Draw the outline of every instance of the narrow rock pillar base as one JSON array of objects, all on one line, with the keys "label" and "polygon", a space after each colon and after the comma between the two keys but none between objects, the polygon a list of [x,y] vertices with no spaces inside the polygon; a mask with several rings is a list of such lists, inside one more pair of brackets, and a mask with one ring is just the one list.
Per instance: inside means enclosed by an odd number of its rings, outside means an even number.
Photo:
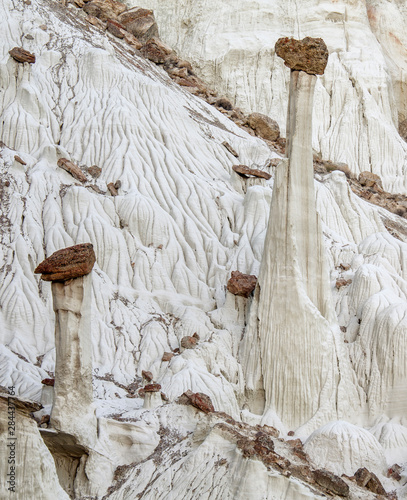
[{"label": "narrow rock pillar base", "polygon": [[90,274],[64,282],[52,282],[53,305],[56,317],[55,331],[56,357],[54,400],[51,416],[51,425],[57,430],[71,434],[77,437],[83,445],[92,446],[96,438],[96,420],[93,403],[92,372],[91,319],[91,290],[92,276]]}]

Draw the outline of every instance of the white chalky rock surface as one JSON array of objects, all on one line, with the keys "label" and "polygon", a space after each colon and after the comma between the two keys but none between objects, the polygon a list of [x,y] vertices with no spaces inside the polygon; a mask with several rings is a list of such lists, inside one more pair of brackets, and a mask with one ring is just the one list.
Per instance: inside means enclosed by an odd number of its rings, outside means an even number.
[{"label": "white chalky rock surface", "polygon": [[301,39],[307,36],[324,38],[331,55],[324,76],[318,80],[315,98],[313,135],[313,146],[325,159],[348,163],[354,173],[370,170],[383,177],[385,189],[395,192],[406,192],[407,184],[404,172],[407,166],[407,144],[397,135],[398,120],[406,117],[406,64],[407,40],[405,29],[407,11],[404,0],[389,2],[385,0],[256,0],[248,1],[207,0],[196,2],[192,0],[131,0],[131,4],[154,9],[162,38],[179,52],[181,56],[190,60],[207,83],[231,99],[246,112],[262,112],[277,120],[284,137],[286,121],[289,70],[274,52],[274,44],[282,35]]},{"label": "white chalky rock surface", "polygon": [[[259,364],[238,352],[252,300],[234,297],[224,290],[232,269],[259,275],[274,180],[245,183],[230,169],[235,162],[264,167],[269,159],[278,156],[265,143],[246,134],[220,113],[172,83],[164,72],[137,56],[130,56],[124,44],[86,24],[74,7],[63,8],[57,3],[32,0],[30,5],[3,0],[0,5],[0,86],[1,131],[0,175],[1,180],[0,285],[0,386],[15,386],[18,396],[41,401],[41,380],[53,376],[55,368],[54,317],[50,285],[32,274],[37,264],[58,249],[83,242],[93,243],[97,259],[92,278],[92,347],[94,392],[100,427],[99,441],[89,461],[87,474],[93,484],[90,490],[79,484],[79,494],[105,495],[116,466],[136,462],[139,471],[128,486],[150,499],[164,498],[162,490],[144,490],[153,476],[167,488],[173,476],[151,458],[162,430],[176,427],[182,435],[193,432],[188,411],[144,410],[141,398],[130,398],[129,383],[141,384],[141,370],[149,370],[172,402],[186,389],[210,395],[215,408],[239,419],[242,409],[246,421],[274,425],[285,431],[291,430],[281,415],[249,413],[246,403],[243,366]],[[351,422],[366,428],[391,418],[393,423],[405,427],[406,404],[405,321],[407,290],[405,258],[407,226],[404,220],[357,198],[349,190],[344,175],[336,171],[315,184],[331,277],[332,298],[338,320],[336,348],[346,362],[335,367],[345,388],[336,397],[346,400],[353,386],[362,400],[356,399]],[[347,21],[327,24],[322,34],[331,48],[347,39],[351,50],[334,52],[326,78],[318,80],[314,124],[314,141],[327,157],[348,162],[356,172],[371,167],[382,176],[385,188],[402,189],[405,147],[391,122],[396,110],[387,93],[391,80],[367,22],[361,24],[362,7],[355,1],[346,5]],[[244,491],[255,497],[256,477],[263,482],[265,499],[318,498],[299,481],[271,474],[259,461],[245,460],[211,430],[208,437],[183,450],[187,480],[177,483],[176,497],[188,498],[190,485],[198,485],[208,498],[234,498],[237,477]],[[254,42],[252,50],[267,68],[267,81],[273,66],[271,115],[284,124],[287,102],[285,82],[289,72],[277,60],[270,66],[271,48],[281,32],[259,31],[259,22],[269,19],[265,10],[244,11],[233,5],[234,14],[221,21],[230,26],[230,41],[249,44],[243,31],[236,36],[235,20],[253,19],[251,31],[257,30],[260,43],[269,39],[262,52]],[[56,165],[61,156],[72,160],[82,167],[96,165],[102,168],[101,178],[81,184]],[[311,2],[305,2],[297,17],[294,2],[284,3],[270,22],[273,27],[283,19],[292,32]],[[389,464],[399,458],[404,429],[394,426],[395,437],[382,442]],[[196,333],[201,337],[196,348],[175,355],[170,362],[162,362],[163,353],[179,348],[181,338]],[[35,65],[17,64],[7,53],[13,46],[21,46],[37,55]],[[233,471],[219,473],[215,465],[219,449],[232,458]],[[256,81],[256,64],[245,86],[270,97],[269,88]],[[97,193],[91,185],[106,193],[106,183],[122,180],[118,197]],[[344,11],[342,3],[319,3],[319,12]],[[295,423],[299,418],[295,399],[287,402]],[[300,343],[291,344],[293,359],[304,354]],[[236,160],[221,143],[226,140],[240,155]],[[338,278],[352,279],[351,285],[335,289]],[[318,342],[307,351],[309,356],[322,355]],[[199,32],[191,6],[191,32]],[[318,391],[310,386],[314,406],[318,408]],[[222,19],[222,10],[212,9],[214,22]],[[389,226],[397,227],[398,241],[387,232]],[[45,491],[49,485],[48,476],[38,476]],[[13,158],[16,154],[28,164],[23,166]],[[225,37],[217,37],[219,47],[225,46]],[[163,33],[168,29],[158,11]],[[123,427],[110,423],[123,418]],[[225,57],[225,75],[231,69]],[[236,93],[246,98],[240,87]]]},{"label": "white chalky rock surface", "polygon": [[304,449],[316,466],[320,468],[327,468],[339,476],[345,474],[352,477],[359,468],[364,467],[378,475],[383,475],[386,471],[386,463],[383,448],[375,437],[368,431],[344,421],[337,421],[328,424],[313,432],[304,444]]}]

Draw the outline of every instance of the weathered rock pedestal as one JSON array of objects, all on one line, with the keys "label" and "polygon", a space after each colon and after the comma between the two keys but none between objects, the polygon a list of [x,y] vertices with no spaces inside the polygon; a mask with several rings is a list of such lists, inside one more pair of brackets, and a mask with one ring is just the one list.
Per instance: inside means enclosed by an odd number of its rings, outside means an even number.
[{"label": "weathered rock pedestal", "polygon": [[[327,62],[328,52],[322,39],[304,39],[301,43],[291,39],[280,39],[276,45],[276,53],[290,62],[295,69],[291,71],[287,132],[287,158],[278,165],[273,191],[270,216],[259,277],[250,315],[246,338],[242,343],[241,352],[247,360],[245,370],[249,388],[249,405],[258,411],[263,387],[264,391],[264,413],[273,412],[290,429],[295,429],[307,423],[307,432],[332,419],[337,419],[338,388],[339,372],[334,332],[335,314],[332,306],[327,265],[321,227],[315,204],[312,145],[312,113],[314,89],[318,73],[323,72]],[[358,399],[350,384],[349,392]]]},{"label": "weathered rock pedestal", "polygon": [[52,282],[53,305],[56,317],[55,328],[56,361],[55,374],[54,398],[50,422],[52,427],[58,431],[73,435],[83,445],[92,447],[96,438],[96,419],[93,406],[91,329],[91,285],[92,277],[90,273],[95,261],[95,255],[91,244],[83,244],[67,248],[56,252],[37,267],[35,273],[42,273],[41,279]]}]

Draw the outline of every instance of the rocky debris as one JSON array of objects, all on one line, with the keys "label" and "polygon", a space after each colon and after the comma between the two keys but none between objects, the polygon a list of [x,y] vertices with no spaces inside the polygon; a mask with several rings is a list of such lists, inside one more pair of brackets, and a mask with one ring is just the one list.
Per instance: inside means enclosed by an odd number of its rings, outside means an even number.
[{"label": "rocky debris", "polygon": [[344,497],[348,497],[349,493],[349,486],[345,482],[345,481],[331,472],[324,469],[319,469],[312,472],[315,480],[319,485],[333,493]]},{"label": "rocky debris", "polygon": [[232,110],[233,108],[231,101],[224,97],[221,97],[215,101],[215,106],[220,107],[226,110]]},{"label": "rocky debris", "polygon": [[168,402],[169,400],[169,399],[166,395],[165,393],[161,392],[160,395],[161,395],[161,399],[164,401]]},{"label": "rocky debris", "polygon": [[121,180],[116,180],[116,182],[114,184],[115,189],[118,190],[121,188],[122,184]]},{"label": "rocky debris", "polygon": [[86,17],[86,21],[96,27],[102,30],[106,29],[105,28],[105,24],[99,19],[98,18],[91,15],[89,15]]},{"label": "rocky debris", "polygon": [[264,432],[260,431],[258,432],[257,432],[255,436],[255,440],[256,444],[270,451],[274,452],[274,441]]},{"label": "rocky debris", "polygon": [[60,158],[57,163],[57,165],[69,173],[75,178],[81,182],[83,182],[82,183],[87,181],[86,177],[78,166],[73,163],[69,160],[65,158]]},{"label": "rocky debris", "polygon": [[380,481],[375,474],[367,470],[366,468],[362,467],[356,471],[355,475],[355,479],[358,486],[363,487],[376,494],[382,495],[386,495],[386,492],[383,487]]},{"label": "rocky debris", "polygon": [[27,163],[17,155],[14,155],[14,160],[16,161],[22,165],[27,165]]},{"label": "rocky debris", "polygon": [[142,377],[148,381],[149,382],[151,382],[153,379],[153,374],[149,371],[142,370]]},{"label": "rocky debris", "polygon": [[387,477],[390,477],[396,480],[396,481],[400,481],[401,479],[401,477],[402,467],[396,463],[389,468],[387,473]]},{"label": "rocky debris", "polygon": [[194,338],[198,341],[200,340],[200,336],[195,332],[192,336]]},{"label": "rocky debris", "polygon": [[116,196],[118,195],[118,191],[115,186],[115,183],[112,182],[107,184],[107,187],[109,191],[112,196]]},{"label": "rocky debris", "polygon": [[64,281],[86,275],[90,273],[96,260],[95,254],[93,249],[93,245],[89,243],[85,243],[59,250],[54,253],[37,266],[34,273],[41,273],[41,279],[48,281]]},{"label": "rocky debris", "polygon": [[343,279],[338,279],[336,282],[336,288],[339,289],[345,286],[347,286],[352,283],[352,280],[350,279],[347,280],[342,278]]},{"label": "rocky debris", "polygon": [[50,423],[50,415],[43,415],[40,420],[38,425],[42,428],[48,428],[48,424]]},{"label": "rocky debris", "polygon": [[31,64],[35,63],[36,59],[35,55],[24,49],[20,47],[15,47],[9,51],[10,56],[15,60],[20,63],[24,63],[26,62]]},{"label": "rocky debris", "polygon": [[125,36],[125,28],[119,23],[111,19],[108,19],[106,25],[107,31],[111,33],[114,36],[122,40]]},{"label": "rocky debris", "polygon": [[399,125],[399,133],[402,138],[407,142],[407,119],[404,119]]},{"label": "rocky debris", "polygon": [[222,144],[233,156],[237,157],[239,156],[238,154],[232,147],[228,142],[224,141]]},{"label": "rocky debris", "polygon": [[55,379],[53,378],[46,378],[41,381],[42,384],[48,386],[52,386],[52,388],[55,384]]},{"label": "rocky debris", "polygon": [[137,50],[140,50],[143,45],[135,36],[130,33],[126,31],[124,33],[124,39],[129,45]]},{"label": "rocky debris", "polygon": [[164,352],[163,357],[162,355],[162,360],[163,362],[167,362],[171,360],[174,356],[174,353],[168,352]]},{"label": "rocky debris", "polygon": [[150,38],[140,50],[141,54],[148,59],[153,62],[157,64],[163,64],[168,56],[172,53],[172,49],[166,45],[157,38]]},{"label": "rocky debris", "polygon": [[126,10],[126,6],[122,3],[114,0],[92,0],[84,5],[83,9],[86,13],[103,21],[107,21],[109,19],[114,19]]},{"label": "rocky debris", "polygon": [[339,267],[341,270],[346,271],[350,270],[351,266],[350,264],[340,264]]},{"label": "rocky debris", "polygon": [[182,348],[187,349],[193,349],[195,348],[197,344],[197,340],[195,337],[191,336],[184,336],[181,340],[180,344]]},{"label": "rocky debris", "polygon": [[205,413],[211,413],[215,411],[213,405],[209,396],[203,393],[197,392],[199,393],[194,393],[190,390],[185,391],[180,397],[177,402],[180,404],[191,405]]},{"label": "rocky debris", "polygon": [[262,171],[258,169],[254,169],[244,165],[235,165],[231,167],[235,172],[241,176],[246,178],[249,177],[256,177],[263,178],[267,180],[271,178],[271,176],[269,173]]},{"label": "rocky debris", "polygon": [[314,167],[314,172],[321,174],[325,174],[337,170],[341,171],[345,174],[347,178],[351,178],[352,174],[350,169],[348,165],[344,163],[335,163],[327,160],[323,160],[315,155],[314,154],[314,159],[313,163]]},{"label": "rocky debris", "polygon": [[89,166],[87,170],[90,175],[94,178],[96,178],[100,177],[102,170],[101,168],[96,165],[94,165],[90,167]]},{"label": "rocky debris", "polygon": [[374,188],[377,190],[383,190],[381,178],[378,175],[368,171],[364,171],[359,174],[359,178],[358,179],[361,186],[365,186],[369,188]]},{"label": "rocky debris", "polygon": [[280,136],[280,131],[278,123],[274,120],[267,116],[263,114],[255,112],[250,114],[247,119],[248,125],[257,133],[255,134],[265,139],[271,141],[276,141]]},{"label": "rocky debris", "polygon": [[150,10],[138,7],[134,7],[122,13],[118,16],[118,20],[125,28],[131,34],[141,41],[146,42],[151,39],[159,37],[158,27],[152,10]]},{"label": "rocky debris", "polygon": [[284,60],[286,66],[293,70],[303,71],[311,75],[323,75],[328,61],[329,52],[325,43],[321,38],[313,38],[307,37],[300,41],[293,38],[284,37],[279,39],[275,45],[276,54]]},{"label": "rocky debris", "polygon": [[144,393],[151,392],[160,392],[161,390],[161,385],[157,383],[152,383],[154,384],[149,384],[145,386],[144,385],[143,391],[144,389]]},{"label": "rocky debris", "polygon": [[308,465],[295,465],[293,463],[290,467],[290,471],[292,475],[310,484],[315,484],[315,480],[313,471],[311,469]]},{"label": "rocky debris", "polygon": [[103,191],[95,184],[91,184],[86,187],[89,189],[91,189],[98,194],[104,195],[107,193]]},{"label": "rocky debris", "polygon": [[242,273],[238,271],[232,271],[231,276],[227,284],[227,289],[230,293],[247,298],[251,294],[255,287],[257,282],[257,277],[254,275],[247,275]]}]

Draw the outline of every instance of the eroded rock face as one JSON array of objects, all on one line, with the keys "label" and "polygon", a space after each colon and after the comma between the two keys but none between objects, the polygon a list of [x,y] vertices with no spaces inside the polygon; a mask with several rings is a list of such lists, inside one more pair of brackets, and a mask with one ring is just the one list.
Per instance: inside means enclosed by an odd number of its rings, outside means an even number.
[{"label": "eroded rock face", "polygon": [[275,48],[276,54],[284,60],[286,66],[293,70],[300,70],[312,75],[323,75],[328,61],[329,52],[325,43],[321,38],[313,38],[307,37],[300,41],[293,38],[284,37],[279,39],[276,43]]},{"label": "eroded rock face", "polygon": [[227,290],[233,294],[247,298],[251,294],[255,287],[257,282],[257,277],[254,275],[247,275],[242,273],[238,271],[232,271],[231,276],[227,284]]},{"label": "eroded rock face", "polygon": [[15,60],[18,62],[22,63],[26,62],[31,63],[35,63],[36,60],[35,55],[20,47],[14,47],[13,49],[9,51],[10,56]]},{"label": "eroded rock face", "polygon": [[85,243],[66,248],[58,251],[54,253],[37,266],[34,272],[42,274],[41,278],[45,281],[63,281],[83,276],[90,273],[96,260],[95,254],[93,249],[93,245],[89,243]]},{"label": "eroded rock face", "polygon": [[276,141],[280,136],[280,131],[278,123],[270,117],[260,113],[251,113],[248,118],[248,123],[251,128],[255,130],[256,134],[264,139],[272,141]]}]

